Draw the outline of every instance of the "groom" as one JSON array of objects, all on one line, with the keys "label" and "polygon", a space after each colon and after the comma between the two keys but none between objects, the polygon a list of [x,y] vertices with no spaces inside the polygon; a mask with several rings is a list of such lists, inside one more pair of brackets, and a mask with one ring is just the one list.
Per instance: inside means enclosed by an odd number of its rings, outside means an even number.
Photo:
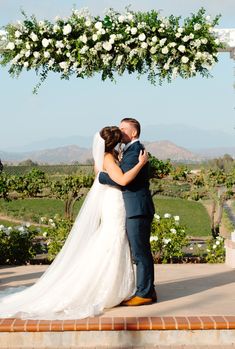
[{"label": "groom", "polygon": [[[121,305],[134,306],[150,304],[157,301],[157,297],[154,287],[154,269],[153,260],[151,252],[150,241],[151,224],[154,213],[154,207],[151,195],[149,190],[148,169],[147,163],[132,182],[122,188],[123,195],[126,213],[126,228],[133,258],[136,264],[137,288],[135,295],[130,299],[121,303]],[[125,145],[123,153],[123,157],[120,163],[120,167],[124,173],[129,170],[137,164],[140,151],[144,149],[142,144],[139,143],[140,125],[137,120],[130,118],[124,118],[121,122],[119,127],[122,132],[122,141]],[[105,184],[118,186],[115,182],[111,180],[107,173],[101,172],[99,175],[99,183]]]}]

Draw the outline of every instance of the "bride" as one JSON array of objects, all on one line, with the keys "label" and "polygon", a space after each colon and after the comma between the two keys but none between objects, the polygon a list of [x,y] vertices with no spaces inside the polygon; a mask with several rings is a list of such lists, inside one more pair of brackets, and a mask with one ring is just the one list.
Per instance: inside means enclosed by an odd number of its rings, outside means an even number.
[{"label": "bride", "polygon": [[[33,286],[12,288],[0,292],[0,317],[18,317],[24,319],[77,319],[101,314],[104,308],[114,307],[133,295],[135,291],[134,273],[130,255],[130,251],[125,229],[125,210],[121,190],[117,187],[100,184],[96,178],[88,194],[65,243],[59,254],[43,275]],[[139,155],[139,163],[131,170],[123,174],[118,164],[115,148],[117,144],[121,142],[122,134],[118,127],[113,126],[104,128],[94,136],[93,145],[93,154],[96,171],[106,171],[113,180],[121,185],[125,185],[133,180],[140,170],[147,162],[146,152]]]}]

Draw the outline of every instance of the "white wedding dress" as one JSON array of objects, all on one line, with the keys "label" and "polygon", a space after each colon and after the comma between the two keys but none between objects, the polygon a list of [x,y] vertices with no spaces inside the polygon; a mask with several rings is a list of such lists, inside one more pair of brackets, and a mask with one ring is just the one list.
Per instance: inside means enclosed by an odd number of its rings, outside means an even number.
[{"label": "white wedding dress", "polygon": [[[0,292],[0,318],[7,317],[17,317],[25,319],[78,319],[101,314],[104,309],[116,306],[123,300],[130,297],[135,291],[133,266],[131,262],[130,251],[125,229],[125,209],[121,191],[117,188],[101,185],[96,179],[86,198],[72,229],[62,249],[54,261],[43,275],[33,286],[25,288],[11,288]],[[102,169],[104,150],[103,139],[96,133],[93,145],[93,154],[97,168]]]}]

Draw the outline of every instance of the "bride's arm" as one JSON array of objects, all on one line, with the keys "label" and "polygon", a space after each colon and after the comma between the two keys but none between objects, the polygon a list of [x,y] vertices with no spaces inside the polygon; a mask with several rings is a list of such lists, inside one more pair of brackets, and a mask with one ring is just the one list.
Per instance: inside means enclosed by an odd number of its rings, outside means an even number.
[{"label": "bride's arm", "polygon": [[108,152],[105,156],[104,161],[104,167],[109,176],[113,181],[122,186],[124,186],[131,182],[137,175],[143,166],[147,163],[148,159],[148,157],[146,151],[144,151],[143,155],[141,150],[139,157],[139,161],[133,168],[128,171],[124,173],[122,171],[118,165],[116,163],[114,158],[111,153],[110,155]]}]

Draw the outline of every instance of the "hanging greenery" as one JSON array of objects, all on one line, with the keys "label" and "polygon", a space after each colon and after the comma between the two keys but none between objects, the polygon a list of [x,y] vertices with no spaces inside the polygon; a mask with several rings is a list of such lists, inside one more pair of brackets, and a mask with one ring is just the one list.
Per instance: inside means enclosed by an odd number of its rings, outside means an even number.
[{"label": "hanging greenery", "polygon": [[17,76],[25,69],[29,70],[33,69],[41,74],[41,82],[45,79],[49,71],[61,73],[61,78],[68,78],[73,74],[81,78],[90,77],[97,73],[101,73],[103,81],[107,78],[114,80],[114,73],[121,75],[125,72],[132,73],[136,72],[140,75],[147,74],[151,83],[162,82],[165,78],[169,82],[178,75],[184,78],[194,77],[197,73],[207,77],[211,68],[217,60],[218,49],[222,46],[212,29],[218,24],[219,16],[211,20],[203,8],[183,21],[178,16],[162,17],[159,12],[153,10],[149,12],[134,12],[127,9],[125,13],[121,14],[110,8],[103,18],[98,16],[94,17],[86,10],[73,10],[71,16],[66,18],[56,18],[53,23],[47,20],[39,22],[34,16],[28,17],[23,13],[25,19],[14,24],[8,24],[0,32],[0,65],[10,65],[9,72],[12,76]]}]

